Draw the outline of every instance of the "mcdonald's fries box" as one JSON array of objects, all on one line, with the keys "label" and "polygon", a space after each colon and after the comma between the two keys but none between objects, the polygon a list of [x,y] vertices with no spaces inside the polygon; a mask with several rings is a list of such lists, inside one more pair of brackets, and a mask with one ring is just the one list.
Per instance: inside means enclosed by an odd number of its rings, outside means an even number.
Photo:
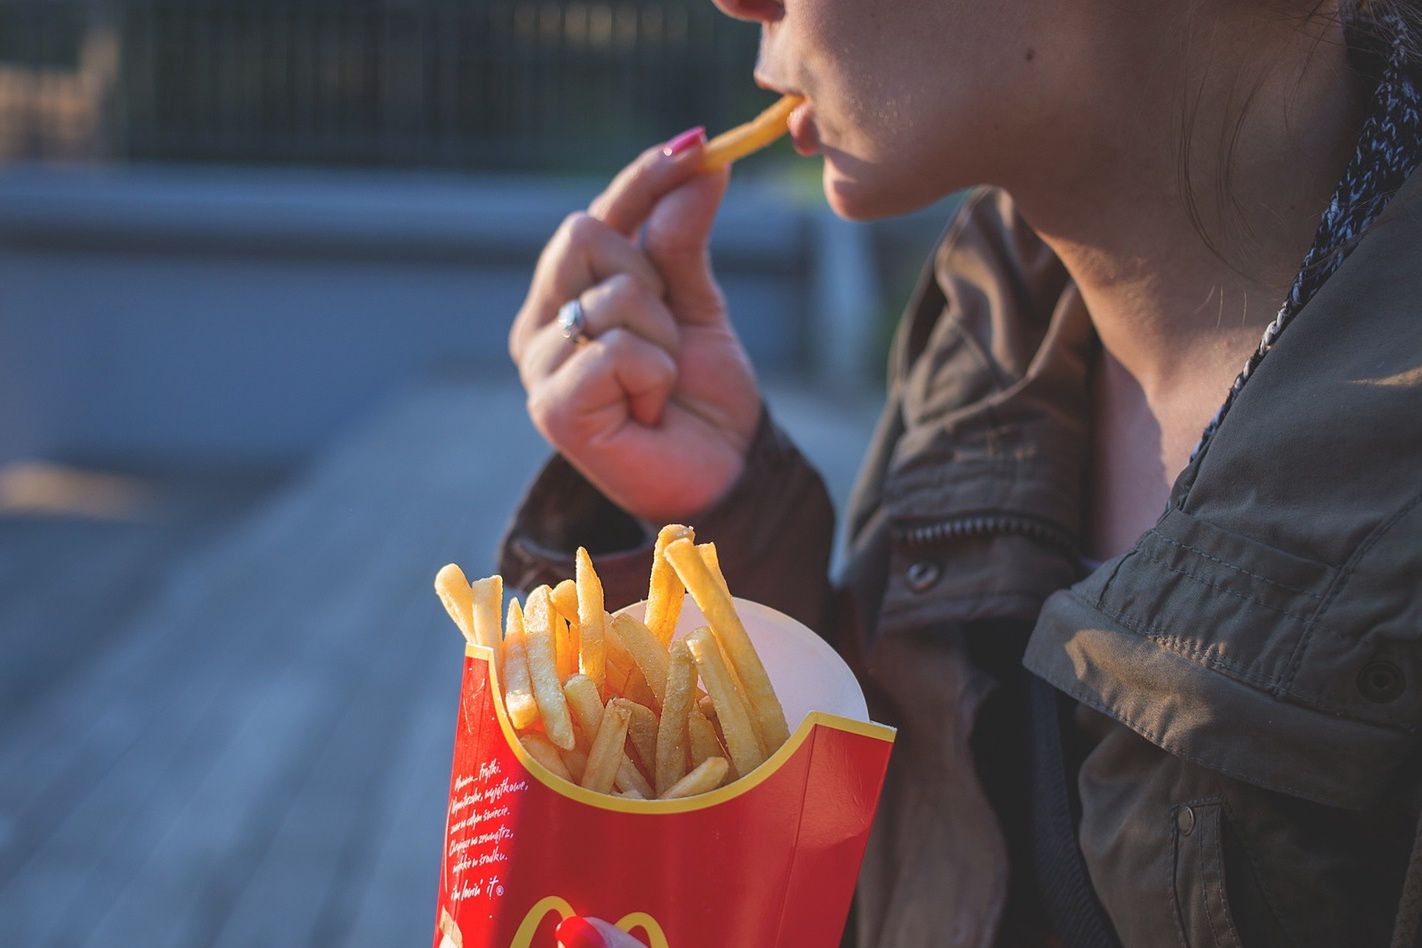
[{"label": "mcdonald's fries box", "polygon": [[[642,800],[594,793],[557,776],[527,755],[504,711],[491,649],[467,646],[457,723],[434,936],[435,948],[556,948],[554,931],[561,919],[574,914],[605,918],[653,948],[725,948],[729,946],[838,946],[894,739],[894,729],[869,722],[862,692],[848,667],[826,643],[802,624],[770,608],[738,599],[736,607],[778,693],[791,729],[790,740],[752,772],[707,793],[682,799]],[[675,633],[679,638],[707,623],[688,596]],[[639,603],[625,610],[641,618]]]}]

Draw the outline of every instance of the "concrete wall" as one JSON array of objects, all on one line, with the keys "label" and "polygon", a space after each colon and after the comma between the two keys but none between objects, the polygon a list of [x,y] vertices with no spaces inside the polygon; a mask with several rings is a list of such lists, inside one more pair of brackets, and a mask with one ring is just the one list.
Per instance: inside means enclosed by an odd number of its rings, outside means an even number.
[{"label": "concrete wall", "polygon": [[[402,383],[445,366],[514,382],[505,344],[508,324],[523,297],[537,252],[566,213],[587,203],[596,183],[352,173],[167,168],[62,170],[20,167],[0,171],[0,460],[37,455],[196,467],[279,464],[297,460]],[[807,329],[812,295],[818,310],[833,293],[810,293],[812,248],[824,242],[823,225],[765,189],[738,181],[719,220],[712,248],[739,329],[762,372],[799,373],[824,360]]]}]

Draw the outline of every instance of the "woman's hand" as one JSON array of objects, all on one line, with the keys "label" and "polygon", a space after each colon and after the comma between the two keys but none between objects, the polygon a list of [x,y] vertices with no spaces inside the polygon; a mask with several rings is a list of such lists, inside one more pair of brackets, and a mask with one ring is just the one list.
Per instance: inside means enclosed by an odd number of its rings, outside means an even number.
[{"label": "woman's hand", "polygon": [[557,940],[562,948],[646,948],[644,943],[609,923],[600,919],[572,916],[561,922],[556,931]]},{"label": "woman's hand", "polygon": [[[543,250],[526,299],[510,332],[510,351],[525,386],[530,417],[543,435],[609,499],[636,517],[656,523],[689,520],[715,503],[738,479],[760,416],[760,395],[748,359],[729,322],[724,298],[711,270],[708,239],[730,172],[698,170],[705,137],[698,132],[647,151],[621,172],[585,213],[571,214]],[[555,321],[560,306],[577,298],[584,309],[587,340],[575,343],[566,338]]]}]

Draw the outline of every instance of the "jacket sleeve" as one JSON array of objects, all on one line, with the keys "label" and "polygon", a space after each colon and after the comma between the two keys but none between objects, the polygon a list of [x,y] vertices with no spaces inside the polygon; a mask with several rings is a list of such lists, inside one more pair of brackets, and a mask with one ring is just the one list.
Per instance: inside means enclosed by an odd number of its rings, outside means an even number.
[{"label": "jacket sleeve", "polygon": [[[827,575],[834,529],[834,511],[821,477],[764,409],[741,476],[732,488],[713,508],[691,522],[699,542],[715,541],[727,582],[735,595],[769,605],[824,633],[829,591]],[[573,575],[575,549],[583,544],[595,558],[609,608],[618,608],[645,598],[656,526],[641,522],[606,499],[561,455],[550,458],[527,492],[500,547],[500,570],[509,586],[527,590],[543,583],[553,584]]]}]

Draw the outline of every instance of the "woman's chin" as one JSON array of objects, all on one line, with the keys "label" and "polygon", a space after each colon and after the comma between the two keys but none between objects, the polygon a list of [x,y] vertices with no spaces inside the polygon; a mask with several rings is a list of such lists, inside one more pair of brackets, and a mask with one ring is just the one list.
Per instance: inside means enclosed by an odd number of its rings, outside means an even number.
[{"label": "woman's chin", "polygon": [[873,166],[841,154],[833,155],[826,152],[822,176],[823,189],[828,204],[835,214],[847,220],[856,221],[867,221],[909,212],[917,209],[926,203],[891,187],[878,180]]}]

